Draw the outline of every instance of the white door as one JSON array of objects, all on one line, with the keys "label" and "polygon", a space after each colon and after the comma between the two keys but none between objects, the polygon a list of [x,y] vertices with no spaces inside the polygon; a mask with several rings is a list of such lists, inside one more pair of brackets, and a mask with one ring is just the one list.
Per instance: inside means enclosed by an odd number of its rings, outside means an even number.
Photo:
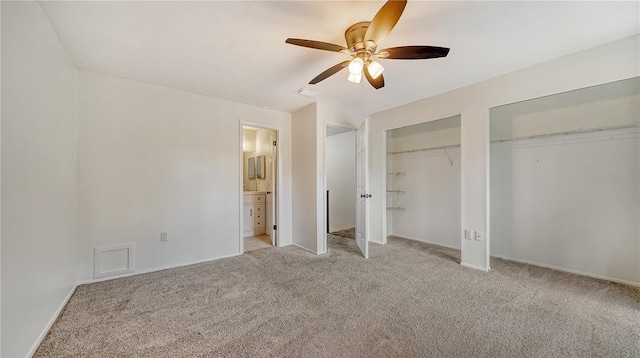
[{"label": "white door", "polygon": [[269,193],[267,196],[267,229],[270,234],[272,245],[277,246],[277,169],[277,132],[272,130],[271,134],[272,148],[271,154],[270,173],[271,171],[270,180]]},{"label": "white door", "polygon": [[365,120],[362,125],[358,128],[356,136],[356,143],[357,156],[356,160],[357,172],[357,201],[356,205],[357,209],[356,226],[356,241],[358,246],[365,258],[368,258],[368,244],[367,233],[368,221],[368,199],[370,195],[367,191],[367,121]]}]

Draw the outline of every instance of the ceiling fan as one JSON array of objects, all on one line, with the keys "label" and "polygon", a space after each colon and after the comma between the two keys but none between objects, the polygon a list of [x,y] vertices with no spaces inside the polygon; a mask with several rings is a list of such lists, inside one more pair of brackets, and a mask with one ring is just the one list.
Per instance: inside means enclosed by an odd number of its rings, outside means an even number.
[{"label": "ceiling fan", "polygon": [[407,59],[411,60],[444,57],[449,53],[449,48],[426,46],[403,46],[377,50],[378,45],[391,31],[397,23],[405,8],[407,0],[388,0],[378,12],[371,22],[359,22],[352,25],[345,32],[347,47],[329,43],[311,40],[288,38],[285,42],[289,44],[323,50],[343,53],[350,55],[352,59],[338,64],[326,70],[311,80],[308,84],[315,84],[335,74],[347,66],[349,73],[348,81],[355,83],[361,83],[363,73],[371,85],[377,89],[384,87],[383,66],[373,60],[374,58],[385,59]]}]

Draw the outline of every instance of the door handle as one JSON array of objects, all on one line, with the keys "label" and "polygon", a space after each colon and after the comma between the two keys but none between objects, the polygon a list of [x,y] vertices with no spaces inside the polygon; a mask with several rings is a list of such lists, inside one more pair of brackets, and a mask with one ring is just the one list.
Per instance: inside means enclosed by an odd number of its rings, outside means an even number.
[{"label": "door handle", "polygon": [[360,198],[366,198],[366,194],[362,194],[361,193]]},{"label": "door handle", "polygon": [[254,210],[250,209],[250,216],[253,216],[253,211]]},{"label": "door handle", "polygon": [[371,198],[372,196],[372,194],[365,194],[366,199],[367,198]]}]

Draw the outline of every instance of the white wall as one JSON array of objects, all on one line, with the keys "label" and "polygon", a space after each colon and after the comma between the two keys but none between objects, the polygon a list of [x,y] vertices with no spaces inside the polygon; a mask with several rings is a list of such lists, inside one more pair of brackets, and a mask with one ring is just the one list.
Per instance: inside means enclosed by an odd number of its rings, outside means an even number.
[{"label": "white wall", "polygon": [[316,104],[317,108],[317,115],[320,120],[326,124],[347,128],[358,128],[365,120],[366,116],[358,111],[353,109],[345,109],[333,106],[323,102],[319,102]]},{"label": "white wall", "polygon": [[389,212],[386,217],[390,218],[387,229],[387,234],[459,249],[460,245],[459,231],[461,224],[461,195],[460,191],[461,169],[461,152],[459,148],[439,149],[402,153],[406,151],[443,146],[459,146],[461,137],[460,117],[454,117],[388,131],[387,152],[392,153],[387,156],[387,172],[394,173],[400,172],[404,174],[400,176],[391,175],[386,177],[388,190],[401,190],[405,193],[387,192],[387,207],[399,207],[403,209]]},{"label": "white wall", "polygon": [[[79,280],[92,279],[93,247],[132,242],[136,245],[136,271],[143,271],[240,254],[240,197],[242,189],[240,174],[240,147],[241,119],[280,129],[280,207],[279,224],[281,245],[291,244],[291,138],[290,115],[279,112],[84,71],[79,71],[78,119],[79,123],[79,223],[80,251]],[[159,242],[160,231],[168,232],[168,243]]]},{"label": "white wall", "polygon": [[327,190],[329,190],[329,231],[332,232],[355,227],[356,223],[356,153],[356,131],[347,132],[327,137],[326,140],[326,172]]},{"label": "white wall", "polygon": [[462,213],[460,235],[463,265],[489,270],[489,234],[483,242],[464,240],[462,236],[462,228],[489,232],[490,226],[488,215],[489,197],[488,193],[489,155],[489,131],[488,108],[501,105],[637,76],[640,72],[638,64],[640,41],[639,35],[557,59],[459,89],[372,115],[369,136],[369,169],[371,190],[374,195],[370,202],[371,214],[370,241],[385,243],[386,221],[386,198],[384,194],[386,183],[386,139],[385,130],[458,115],[462,115],[461,190]]},{"label": "white wall", "polygon": [[305,107],[292,115],[292,143],[293,153],[292,158],[293,176],[293,200],[292,204],[293,212],[293,244],[319,254],[324,252],[321,247],[324,227],[323,222],[323,200],[322,193],[324,185],[323,172],[319,169],[323,163],[323,141],[324,131],[321,126],[321,122],[318,117],[317,105],[315,103]]},{"label": "white wall", "polygon": [[2,137],[1,141],[2,251],[1,263],[2,283],[2,357],[25,357],[37,344],[76,283],[77,253],[77,161],[75,100],[76,94],[76,71],[57,39],[38,4],[31,2],[2,2]]},{"label": "white wall", "polygon": [[443,146],[460,145],[461,139],[461,119],[459,115],[451,118],[446,118],[395,129],[388,132],[387,147],[387,152],[391,153],[396,152]]}]

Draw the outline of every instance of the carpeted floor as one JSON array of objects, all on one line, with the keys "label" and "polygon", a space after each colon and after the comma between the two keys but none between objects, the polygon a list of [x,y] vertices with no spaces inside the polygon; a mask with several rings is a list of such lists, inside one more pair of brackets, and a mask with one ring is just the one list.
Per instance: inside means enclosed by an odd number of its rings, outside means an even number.
[{"label": "carpeted floor", "polygon": [[346,238],[355,239],[356,229],[354,228],[349,228],[351,229],[339,230],[341,231],[332,232],[331,235]]},{"label": "carpeted floor", "polygon": [[369,260],[361,259],[353,240],[330,235],[330,254],[320,256],[292,247],[256,250],[234,258],[88,285],[80,286],[36,353],[35,357],[264,357],[268,356],[301,357],[640,357],[640,289],[585,277],[502,260],[492,260],[492,272],[486,273],[459,266],[459,251],[392,237],[386,246],[372,245]]}]

